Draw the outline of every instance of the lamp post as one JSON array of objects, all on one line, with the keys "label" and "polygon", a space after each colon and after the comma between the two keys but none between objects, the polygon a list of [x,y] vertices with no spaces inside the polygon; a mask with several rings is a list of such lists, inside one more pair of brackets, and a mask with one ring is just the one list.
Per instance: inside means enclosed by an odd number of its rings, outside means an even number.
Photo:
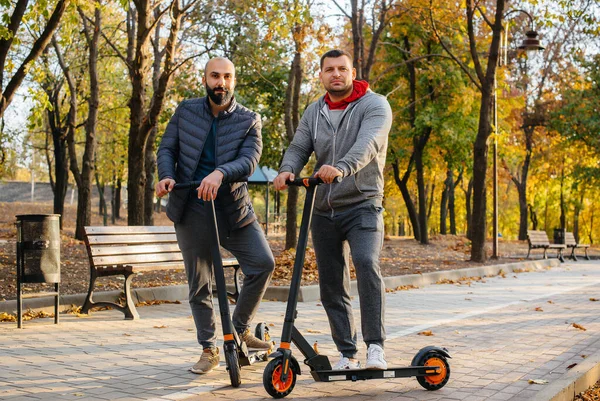
[{"label": "lamp post", "polygon": [[[493,116],[494,124],[493,159],[493,247],[492,258],[496,260],[499,256],[498,247],[498,181],[497,148],[498,126],[497,99],[497,71],[494,75],[494,118]],[[524,13],[530,19],[530,30],[526,32],[526,37],[518,48],[526,51],[541,50],[545,49],[541,44],[537,33],[534,28],[534,23],[532,15],[523,9],[516,9],[510,11],[503,16],[505,20],[509,15],[517,12]],[[508,24],[505,24],[504,34],[501,40],[501,54],[499,58],[499,65],[507,65],[508,31]]]}]

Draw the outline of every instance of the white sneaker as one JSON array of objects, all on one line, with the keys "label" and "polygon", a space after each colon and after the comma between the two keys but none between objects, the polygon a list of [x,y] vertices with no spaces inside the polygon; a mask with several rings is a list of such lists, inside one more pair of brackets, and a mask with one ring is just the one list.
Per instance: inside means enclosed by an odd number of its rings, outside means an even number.
[{"label": "white sneaker", "polygon": [[343,356],[344,355],[340,353],[340,358],[338,362],[332,367],[332,370],[354,370],[361,369],[360,362],[361,361],[356,360],[352,360],[348,358]]},{"label": "white sneaker", "polygon": [[370,344],[367,351],[367,356],[366,369],[383,370],[387,369],[387,363],[385,360],[385,354],[383,348],[376,344]]}]

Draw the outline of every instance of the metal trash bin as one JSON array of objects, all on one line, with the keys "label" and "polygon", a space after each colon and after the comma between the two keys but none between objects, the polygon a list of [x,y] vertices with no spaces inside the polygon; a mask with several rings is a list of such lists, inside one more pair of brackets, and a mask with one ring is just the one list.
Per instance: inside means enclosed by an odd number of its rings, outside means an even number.
[{"label": "metal trash bin", "polygon": [[[16,215],[17,220],[15,224],[17,228],[16,258],[17,266],[17,314],[18,328],[22,328],[22,299],[37,298],[51,296],[55,296],[55,324],[59,323],[59,294],[60,272],[60,214],[29,214],[29,215]],[[54,292],[31,293],[23,294],[22,289],[23,283],[54,283]]]},{"label": "metal trash bin", "polygon": [[557,244],[565,244],[566,238],[566,229],[560,228],[555,228],[554,231],[554,243]]}]

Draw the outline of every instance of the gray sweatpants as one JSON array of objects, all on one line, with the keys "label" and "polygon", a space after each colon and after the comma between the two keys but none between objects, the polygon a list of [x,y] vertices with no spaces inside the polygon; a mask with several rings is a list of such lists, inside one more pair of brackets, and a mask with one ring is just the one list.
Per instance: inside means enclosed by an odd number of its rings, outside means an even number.
[{"label": "gray sweatpants", "polygon": [[367,345],[377,344],[383,347],[385,339],[384,317],[385,309],[385,288],[380,271],[379,258],[384,236],[382,209],[371,204],[363,204],[333,216],[313,215],[311,232],[318,266],[321,302],[327,313],[334,342],[339,352],[352,359],[357,352],[357,337],[350,297],[349,252],[351,252],[354,265],[356,269],[361,315],[361,327],[363,339]]},{"label": "gray sweatpants", "polygon": [[[213,285],[212,260],[210,248],[210,234],[206,217],[206,210],[196,210],[188,207],[180,223],[175,224],[177,240],[182,253],[189,286],[189,302],[196,327],[198,343],[204,348],[216,346],[215,323],[212,290]],[[240,229],[229,232],[225,229],[219,230],[221,246],[228,250],[236,257],[245,276],[243,284],[232,317],[232,321],[235,328],[240,333],[249,327],[257,311],[274,269],[274,259],[264,234],[257,221]],[[225,222],[221,220],[218,227],[226,227]]]}]

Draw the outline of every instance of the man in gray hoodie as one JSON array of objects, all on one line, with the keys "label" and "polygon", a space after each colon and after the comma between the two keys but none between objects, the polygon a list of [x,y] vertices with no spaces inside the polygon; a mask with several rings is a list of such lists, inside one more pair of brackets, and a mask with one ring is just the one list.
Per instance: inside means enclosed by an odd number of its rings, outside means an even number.
[{"label": "man in gray hoodie", "polygon": [[321,57],[319,77],[327,93],[307,108],[303,115],[293,140],[286,152],[274,184],[277,190],[286,189],[286,180],[291,180],[302,171],[312,153],[316,155],[315,177],[319,177],[326,183],[318,187],[311,231],[319,273],[321,301],[327,313],[334,341],[340,354],[340,360],[334,365],[333,369],[358,369],[361,365],[355,358],[357,351],[357,338],[350,298],[349,257],[350,251],[356,270],[362,322],[362,335],[367,347],[366,369],[387,369],[384,352],[385,330],[384,326],[385,290],[379,267],[379,256],[383,241],[382,201],[384,184],[383,171],[392,116],[391,108],[386,98],[369,90],[367,82],[355,80],[356,75],[351,56],[343,50],[330,50]]}]

